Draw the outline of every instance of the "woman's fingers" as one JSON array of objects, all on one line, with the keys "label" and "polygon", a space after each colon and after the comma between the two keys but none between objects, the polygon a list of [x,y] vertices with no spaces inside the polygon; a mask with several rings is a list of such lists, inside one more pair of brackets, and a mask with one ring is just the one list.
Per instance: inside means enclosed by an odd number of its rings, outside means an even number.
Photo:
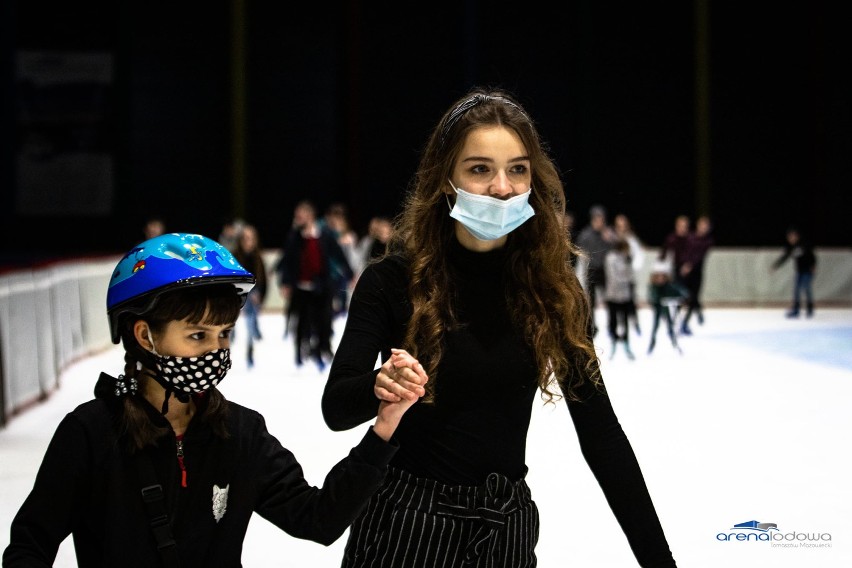
[{"label": "woman's fingers", "polygon": [[429,378],[417,360],[404,350],[392,349],[392,355],[382,366],[377,376],[374,391],[378,399],[390,402],[395,402],[403,399],[413,401],[426,394],[423,386]]},{"label": "woman's fingers", "polygon": [[428,376],[419,361],[403,350],[396,349],[392,349],[391,362],[396,369],[401,370],[408,369],[412,373],[404,373],[403,377],[409,381],[418,385],[424,385],[428,380]]}]

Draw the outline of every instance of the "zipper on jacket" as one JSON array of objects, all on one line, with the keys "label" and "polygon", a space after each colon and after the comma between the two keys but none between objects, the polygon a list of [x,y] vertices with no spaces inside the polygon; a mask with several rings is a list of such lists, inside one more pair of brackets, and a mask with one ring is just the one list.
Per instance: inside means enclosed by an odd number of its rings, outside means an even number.
[{"label": "zipper on jacket", "polygon": [[186,488],[187,486],[187,474],[184,461],[184,456],[183,435],[179,435],[181,436],[176,436],[176,449],[178,464],[180,468],[181,472],[181,487]]}]

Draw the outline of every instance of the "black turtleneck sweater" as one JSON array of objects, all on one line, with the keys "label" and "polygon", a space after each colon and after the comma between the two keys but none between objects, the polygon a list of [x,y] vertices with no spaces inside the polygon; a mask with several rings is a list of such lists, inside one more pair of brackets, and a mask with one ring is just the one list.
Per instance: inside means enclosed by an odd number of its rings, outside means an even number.
[{"label": "black turtleneck sweater", "polygon": [[[394,436],[401,446],[390,464],[414,475],[453,485],[479,485],[493,471],[515,480],[524,476],[526,439],[537,388],[531,350],[510,322],[503,284],[506,272],[506,253],[504,248],[484,253],[469,251],[454,240],[448,255],[454,288],[445,292],[453,295],[462,327],[446,333],[434,404],[417,403],[406,412]],[[349,429],[376,417],[379,402],[373,391],[379,364],[390,356],[390,348],[401,347],[412,309],[407,297],[408,265],[402,257],[391,256],[365,268],[354,291],[344,332],[334,358],[322,401],[323,417],[333,430]],[[675,566],[637,460],[606,395],[589,389],[584,392],[584,402],[567,402],[584,457],[597,479],[642,566]]]}]

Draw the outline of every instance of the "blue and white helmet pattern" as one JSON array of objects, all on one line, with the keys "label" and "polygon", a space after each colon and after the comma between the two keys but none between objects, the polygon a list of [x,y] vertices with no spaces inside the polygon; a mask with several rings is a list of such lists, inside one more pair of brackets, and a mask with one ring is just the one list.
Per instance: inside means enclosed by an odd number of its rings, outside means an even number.
[{"label": "blue and white helmet pattern", "polygon": [[230,251],[216,241],[199,234],[169,233],[144,241],[132,249],[120,260],[112,274],[107,295],[107,310],[113,343],[119,343],[118,319],[132,306],[137,310],[142,298],[153,300],[164,291],[182,287],[218,283],[232,283],[244,299],[255,283],[255,277],[238,263]]}]

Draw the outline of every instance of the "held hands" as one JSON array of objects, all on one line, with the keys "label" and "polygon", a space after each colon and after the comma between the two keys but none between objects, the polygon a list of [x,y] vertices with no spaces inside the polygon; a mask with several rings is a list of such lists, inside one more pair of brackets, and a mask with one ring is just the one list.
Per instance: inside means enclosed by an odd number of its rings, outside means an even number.
[{"label": "held hands", "polygon": [[383,364],[377,376],[374,391],[377,397],[382,401],[395,402],[406,400],[413,402],[426,393],[423,386],[428,381],[428,377],[419,362],[406,351],[401,349],[392,349],[391,357]]},{"label": "held hands", "polygon": [[429,379],[420,363],[406,351],[401,349],[392,349],[391,357],[382,365],[377,375],[374,390],[375,395],[380,401],[377,419],[374,428],[375,433],[384,439],[389,440],[406,410],[425,394],[424,386]]}]

